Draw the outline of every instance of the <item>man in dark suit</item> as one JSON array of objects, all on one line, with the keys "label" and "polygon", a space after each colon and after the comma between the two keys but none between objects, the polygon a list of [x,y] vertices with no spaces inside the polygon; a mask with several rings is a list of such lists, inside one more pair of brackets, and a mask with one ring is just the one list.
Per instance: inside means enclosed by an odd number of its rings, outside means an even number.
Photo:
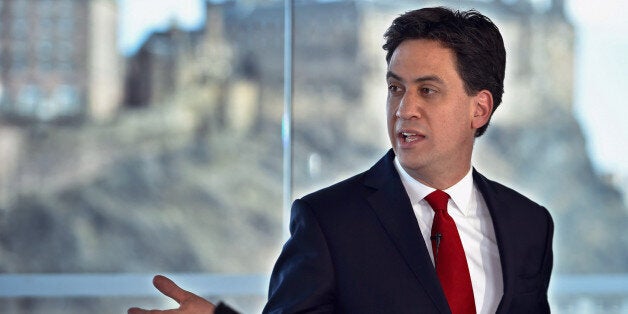
[{"label": "man in dark suit", "polygon": [[[286,244],[273,274],[269,300],[265,312],[274,313],[321,312],[356,313],[449,313],[448,305],[440,286],[427,246],[423,240],[410,202],[394,165],[394,155],[392,150],[372,168],[364,173],[326,189],[297,200],[293,206],[291,226],[292,237]],[[503,277],[503,291],[493,297],[497,302],[478,309],[477,313],[549,313],[546,294],[552,265],[551,239],[552,235],[552,223],[546,210],[512,190],[492,181],[473,171],[473,180],[488,206],[493,223]],[[495,272],[494,268],[485,271]]]},{"label": "man in dark suit", "polygon": [[[387,121],[392,150],[368,171],[295,201],[292,211],[291,236],[284,248],[272,275],[269,300],[264,312],[275,313],[321,312],[358,313],[449,313],[452,303],[434,261],[440,236],[430,232],[435,215],[424,198],[436,189],[449,193],[448,211],[457,226],[467,265],[457,268],[453,277],[466,277],[471,283],[470,302],[455,309],[456,313],[549,313],[547,293],[552,266],[552,247],[553,223],[547,210],[514,191],[484,177],[471,167],[471,157],[475,138],[483,134],[494,111],[501,101],[505,68],[505,50],[499,30],[489,19],[475,11],[456,12],[443,8],[428,8],[409,12],[395,19],[385,35],[388,67]],[[451,292],[453,298],[462,292]]]},{"label": "man in dark suit", "polygon": [[471,159],[475,138],[483,134],[493,113],[501,102],[505,65],[505,50],[499,30],[489,19],[475,11],[458,12],[443,8],[426,8],[406,13],[395,19],[385,35],[388,69],[387,125],[392,149],[368,171],[297,200],[293,204],[290,228],[291,234],[273,270],[265,313],[549,313],[547,291],[551,274],[553,223],[547,210],[511,189],[489,180],[472,168]]}]

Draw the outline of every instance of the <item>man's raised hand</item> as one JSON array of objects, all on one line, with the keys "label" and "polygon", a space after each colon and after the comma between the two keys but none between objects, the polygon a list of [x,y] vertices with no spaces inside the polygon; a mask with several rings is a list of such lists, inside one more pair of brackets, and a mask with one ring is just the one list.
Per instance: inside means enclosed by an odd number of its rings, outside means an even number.
[{"label": "man's raised hand", "polygon": [[128,314],[214,314],[215,305],[199,296],[181,288],[166,276],[158,275],[153,278],[153,284],[160,292],[176,301],[179,305],[179,308],[166,310],[148,310],[135,307],[128,310]]}]

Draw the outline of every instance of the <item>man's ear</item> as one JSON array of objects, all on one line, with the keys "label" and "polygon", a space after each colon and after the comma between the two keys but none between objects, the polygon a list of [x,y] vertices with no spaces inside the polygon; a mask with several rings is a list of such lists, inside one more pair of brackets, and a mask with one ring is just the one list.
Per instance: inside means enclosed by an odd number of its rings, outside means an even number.
[{"label": "man's ear", "polygon": [[480,90],[474,98],[475,102],[472,108],[472,128],[476,129],[480,128],[489,122],[493,109],[493,98],[491,93],[487,90]]}]

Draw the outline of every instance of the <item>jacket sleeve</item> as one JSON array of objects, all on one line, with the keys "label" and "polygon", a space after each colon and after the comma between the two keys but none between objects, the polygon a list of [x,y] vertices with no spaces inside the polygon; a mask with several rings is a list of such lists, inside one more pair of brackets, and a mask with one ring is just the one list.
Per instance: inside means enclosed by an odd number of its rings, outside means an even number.
[{"label": "jacket sleeve", "polygon": [[291,236],[284,246],[272,272],[269,290],[269,299],[262,313],[295,313],[299,312],[316,313],[330,313],[334,311],[334,274],[332,262],[325,237],[317,220],[314,213],[307,203],[301,200],[296,200],[293,204],[291,212],[290,230]]},{"label": "jacket sleeve", "polygon": [[543,283],[544,293],[541,298],[540,305],[540,309],[539,313],[549,313],[551,312],[548,300],[548,291],[553,265],[553,248],[552,241],[553,243],[554,224],[551,215],[546,210],[548,222],[547,238],[545,245],[545,255],[542,268]]},{"label": "jacket sleeve", "polygon": [[216,306],[215,311],[214,309],[214,314],[241,314],[224,303],[223,302],[219,302]]},{"label": "jacket sleeve", "polygon": [[[542,256],[540,268],[540,272],[536,275],[528,278],[522,277],[516,278],[521,282],[526,282],[526,284],[519,284],[519,287],[514,288],[522,291],[513,295],[509,308],[498,312],[511,314],[528,313],[549,314],[551,312],[548,300],[548,290],[553,264],[553,258],[552,243],[554,227],[551,217],[546,210],[546,225],[544,234],[544,243],[538,243],[534,244],[539,248],[543,247],[543,251],[539,252]],[[526,292],[527,287],[535,287]]]}]

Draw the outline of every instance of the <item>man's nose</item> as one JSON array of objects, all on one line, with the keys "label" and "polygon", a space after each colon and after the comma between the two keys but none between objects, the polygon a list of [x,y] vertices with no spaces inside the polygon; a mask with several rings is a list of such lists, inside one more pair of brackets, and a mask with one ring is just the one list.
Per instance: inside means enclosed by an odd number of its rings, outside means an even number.
[{"label": "man's nose", "polygon": [[415,118],[417,119],[422,117],[421,111],[420,102],[417,96],[407,92],[401,100],[396,112],[396,116],[401,119],[407,120]]}]

